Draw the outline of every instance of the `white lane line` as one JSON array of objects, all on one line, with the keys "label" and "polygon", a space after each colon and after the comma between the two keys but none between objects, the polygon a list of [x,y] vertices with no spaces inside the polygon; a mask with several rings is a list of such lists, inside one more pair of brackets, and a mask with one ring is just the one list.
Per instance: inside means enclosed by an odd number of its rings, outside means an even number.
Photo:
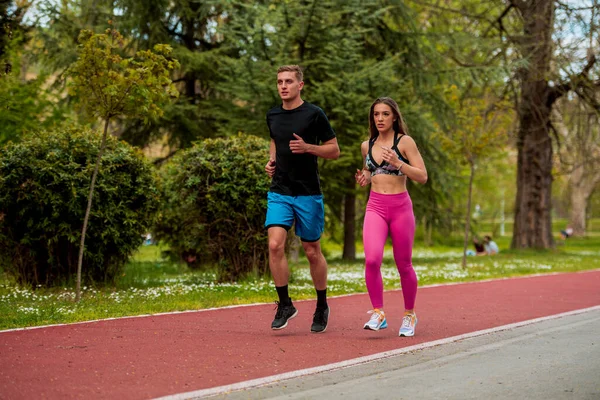
[{"label": "white lane line", "polygon": [[505,325],[464,334],[407,347],[366,356],[322,366],[304,369],[257,379],[211,388],[160,397],[154,400],[183,400],[195,398],[208,397],[231,392],[263,386],[277,382],[301,377],[355,366],[407,353],[454,342],[466,339],[521,327],[541,322],[584,313],[593,311],[600,310],[600,306],[586,308],[553,315]]},{"label": "white lane line", "polygon": [[[99,322],[125,319],[142,318],[170,315],[184,314],[189,313],[197,313],[225,309],[270,305],[271,303],[254,303],[250,304],[234,305],[195,310],[176,311],[152,314],[144,314],[129,316],[104,318],[92,320],[69,323],[56,324],[0,330],[0,334],[9,332],[47,328],[95,323]],[[418,287],[418,290],[446,286],[467,285],[498,281],[512,280],[566,274],[574,274],[599,272],[600,269],[593,269],[591,270],[584,270],[572,272],[556,272],[517,276],[497,278],[476,281],[454,282],[427,285]],[[361,293],[353,293],[328,297],[329,298],[339,298],[348,297],[356,295],[367,295],[366,291]],[[300,302],[315,301],[315,299],[296,300],[294,303]],[[392,292],[401,291],[401,289],[392,289],[385,292]]]}]

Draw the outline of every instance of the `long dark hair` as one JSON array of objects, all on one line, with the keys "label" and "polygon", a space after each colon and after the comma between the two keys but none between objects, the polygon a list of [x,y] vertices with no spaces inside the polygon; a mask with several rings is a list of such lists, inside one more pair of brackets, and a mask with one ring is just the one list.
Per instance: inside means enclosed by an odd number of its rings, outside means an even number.
[{"label": "long dark hair", "polygon": [[378,97],[373,103],[370,108],[369,117],[369,128],[370,140],[373,140],[378,137],[379,133],[377,129],[376,124],[374,120],[374,107],[378,104],[385,104],[389,106],[392,110],[394,115],[395,120],[393,124],[393,128],[395,132],[408,135],[408,129],[406,124],[399,110],[398,104],[390,97]]}]

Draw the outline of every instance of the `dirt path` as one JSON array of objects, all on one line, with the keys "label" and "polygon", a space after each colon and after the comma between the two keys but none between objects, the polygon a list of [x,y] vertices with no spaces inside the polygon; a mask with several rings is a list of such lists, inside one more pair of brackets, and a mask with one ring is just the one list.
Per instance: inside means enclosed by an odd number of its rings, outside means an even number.
[{"label": "dirt path", "polygon": [[146,399],[220,386],[338,362],[489,328],[579,309],[600,305],[600,270],[582,273],[562,274],[423,288],[419,289],[417,304],[419,323],[416,336],[412,338],[397,337],[402,311],[401,291],[386,292],[385,298],[389,329],[373,332],[362,330],[370,305],[367,294],[347,296],[329,299],[331,314],[329,326],[325,334],[310,334],[310,327],[314,305],[314,301],[296,302],[299,314],[283,331],[271,331],[270,324],[275,311],[274,304],[248,306],[204,311],[111,320],[26,330],[0,332],[0,399],[64,399],[75,398],[98,399]]}]

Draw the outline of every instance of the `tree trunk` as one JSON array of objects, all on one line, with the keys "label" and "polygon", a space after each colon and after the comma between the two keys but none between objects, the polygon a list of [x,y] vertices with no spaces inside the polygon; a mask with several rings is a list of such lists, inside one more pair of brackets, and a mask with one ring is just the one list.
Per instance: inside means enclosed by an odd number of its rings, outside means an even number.
[{"label": "tree trunk", "polygon": [[597,172],[600,167],[600,148],[597,143],[598,119],[595,113],[587,113],[585,106],[579,114],[579,108],[575,109],[577,121],[574,128],[569,129],[564,122],[562,114],[557,111],[553,111],[553,125],[563,141],[564,145],[561,156],[561,160],[564,164],[563,169],[569,176],[568,187],[568,192],[570,199],[569,225],[573,230],[573,236],[585,236],[587,225],[586,213],[590,197],[600,182],[600,176]]},{"label": "tree trunk", "polygon": [[356,260],[356,195],[354,191],[355,187],[355,179],[352,174],[347,180],[347,187],[348,191],[344,197],[344,239],[343,254],[342,256],[343,260],[347,260],[352,261]]},{"label": "tree trunk", "polygon": [[520,11],[523,18],[524,34],[520,42],[522,57],[528,57],[529,64],[521,71],[520,103],[518,107],[519,125],[517,147],[518,151],[517,182],[512,248],[550,248],[554,246],[551,224],[552,159],[553,151],[549,128],[552,102],[549,98],[549,87],[547,81],[552,53],[552,38],[554,18],[554,0],[540,0],[533,2],[512,2]]},{"label": "tree trunk", "polygon": [[569,218],[569,225],[573,230],[573,236],[584,236],[586,232],[586,212],[589,199],[591,193],[584,187],[576,187],[571,188],[570,192],[571,198],[571,208]]},{"label": "tree trunk", "polygon": [[590,197],[600,182],[600,174],[594,172],[594,163],[586,163],[586,164],[575,167],[571,173],[569,181],[569,186],[571,205],[569,220],[569,224],[573,231],[573,235],[578,236],[583,236],[586,232],[586,213]]},{"label": "tree trunk", "polygon": [[110,119],[110,117],[106,119],[100,149],[99,149],[90,186],[86,211],[84,219],[80,244],[77,270],[76,295],[75,301],[79,302],[81,298],[81,285],[82,265],[84,252],[85,240],[87,229],[93,198],[95,184],[101,160],[106,144],[107,133]]},{"label": "tree trunk", "polygon": [[472,191],[472,190],[475,171],[475,167],[472,161],[470,164],[470,173],[468,190],[467,205],[465,224],[464,241],[463,252],[462,265],[463,269],[466,268],[467,264],[466,260],[468,255],[466,254],[468,245],[468,240],[470,228],[471,216]]},{"label": "tree trunk", "polygon": [[[186,17],[182,23],[184,28],[183,37],[183,42],[186,48],[192,52],[194,52],[197,48],[195,40],[195,20],[190,17]],[[194,71],[187,71],[184,76],[185,84],[185,95],[188,99],[191,104],[195,104],[196,100],[196,75]],[[193,8],[197,8],[197,4],[196,6]]]}]

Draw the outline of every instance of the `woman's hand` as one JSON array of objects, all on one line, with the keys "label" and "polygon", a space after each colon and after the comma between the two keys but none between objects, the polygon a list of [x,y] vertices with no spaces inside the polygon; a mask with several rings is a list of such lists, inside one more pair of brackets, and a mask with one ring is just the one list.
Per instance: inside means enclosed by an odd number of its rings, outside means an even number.
[{"label": "woman's hand", "polygon": [[356,182],[362,187],[366,186],[369,183],[367,178],[362,170],[357,169],[357,171],[355,175]]},{"label": "woman's hand", "polygon": [[382,159],[392,166],[396,169],[398,170],[402,166],[403,162],[399,159],[396,152],[387,147],[382,147]]}]

